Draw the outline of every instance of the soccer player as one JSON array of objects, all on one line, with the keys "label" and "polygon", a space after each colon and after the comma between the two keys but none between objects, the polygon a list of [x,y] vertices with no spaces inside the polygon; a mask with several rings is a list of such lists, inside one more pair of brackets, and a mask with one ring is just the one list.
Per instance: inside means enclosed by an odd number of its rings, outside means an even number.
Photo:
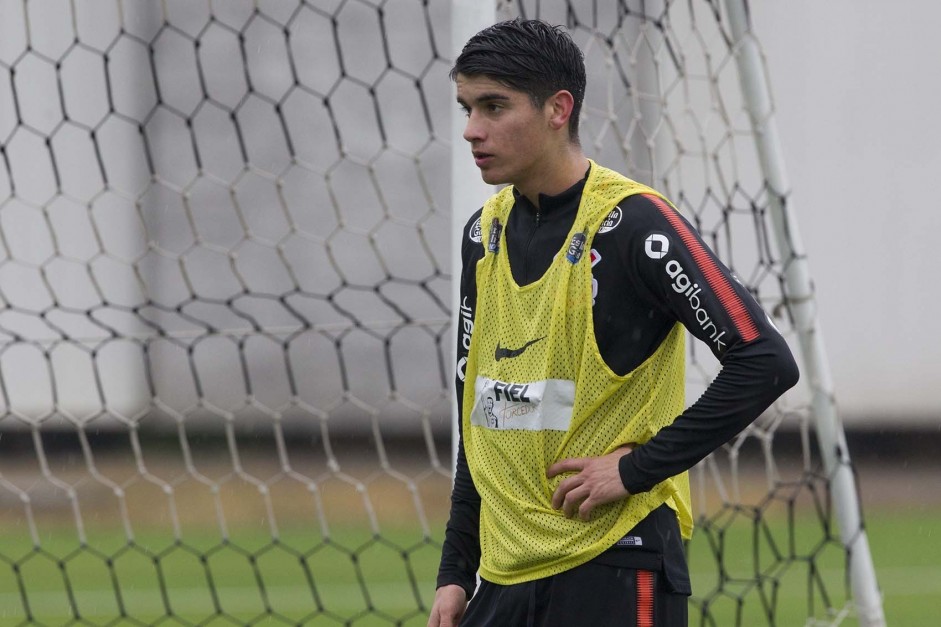
[{"label": "soccer player", "polygon": [[[467,223],[463,236],[457,387],[462,426],[457,466],[430,627],[603,626],[611,625],[670,626],[687,624],[687,597],[691,592],[683,544],[693,530],[687,470],[743,429],[799,378],[796,366],[786,343],[755,301],[662,194],[587,159],[579,144],[578,124],[586,80],[582,54],[564,30],[538,21],[513,20],[491,26],[469,39],[450,73],[467,120],[464,136],[485,182],[504,186]],[[684,379],[686,330],[707,346],[723,366],[698,401],[685,408]]]}]

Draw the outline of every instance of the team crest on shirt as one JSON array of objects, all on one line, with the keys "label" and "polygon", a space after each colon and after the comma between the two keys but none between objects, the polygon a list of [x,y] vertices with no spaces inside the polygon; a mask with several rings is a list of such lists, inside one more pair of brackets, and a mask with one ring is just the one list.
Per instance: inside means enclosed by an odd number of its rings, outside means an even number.
[{"label": "team crest on shirt", "polygon": [[488,241],[488,252],[495,254],[499,252],[499,246],[502,229],[502,226],[498,218],[494,217],[491,223]]},{"label": "team crest on shirt", "polygon": [[609,232],[615,229],[620,224],[623,213],[620,207],[616,206],[605,218],[599,228],[598,233],[600,234]]},{"label": "team crest on shirt", "polygon": [[474,242],[478,244],[482,242],[482,238],[481,217],[478,217],[474,223],[471,226],[468,232],[468,237]]},{"label": "team crest on shirt", "polygon": [[566,255],[567,260],[572,264],[576,264],[580,259],[583,253],[585,243],[587,239],[585,233],[580,232],[574,234],[570,242]]}]

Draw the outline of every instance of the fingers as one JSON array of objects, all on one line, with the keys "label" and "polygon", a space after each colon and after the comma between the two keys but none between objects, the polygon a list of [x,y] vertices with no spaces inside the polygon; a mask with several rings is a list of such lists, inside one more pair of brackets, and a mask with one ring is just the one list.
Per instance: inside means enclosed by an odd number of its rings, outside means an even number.
[{"label": "fingers", "polygon": [[590,502],[591,490],[585,483],[582,475],[575,475],[562,481],[553,494],[552,501],[552,508],[560,511],[568,518],[573,518],[576,514],[584,520],[588,520],[593,506]]},{"label": "fingers", "polygon": [[577,512],[582,501],[588,497],[591,492],[584,486],[585,477],[581,472],[590,460],[586,458],[571,458],[560,461],[548,468],[546,476],[550,478],[566,472],[574,472],[578,473],[561,481],[554,492],[551,502],[553,509],[560,510],[568,518],[572,518]]},{"label": "fingers", "polygon": [[581,519],[587,521],[590,517],[592,506],[590,503],[590,493],[587,488],[581,487],[568,493],[562,507],[562,511],[567,518],[573,518],[577,516]]},{"label": "fingers", "polygon": [[554,509],[558,509],[563,508],[564,503],[570,491],[580,484],[581,480],[579,476],[576,475],[560,482],[553,494],[551,504]]},{"label": "fingers", "polygon": [[589,520],[595,507],[629,496],[621,481],[619,470],[619,459],[633,450],[633,444],[625,444],[610,454],[593,458],[574,458],[562,460],[547,468],[548,479],[566,472],[576,473],[561,480],[552,496],[551,503],[553,509],[560,510],[568,518],[578,517],[583,520]]},{"label": "fingers", "polygon": [[428,627],[457,627],[459,619],[459,617],[453,617],[449,615],[443,615],[433,614],[429,620]]},{"label": "fingers", "polygon": [[433,608],[430,615],[427,623],[427,627],[457,627],[461,617],[461,614],[449,613],[438,608]]},{"label": "fingers", "polygon": [[551,478],[565,472],[580,471],[583,469],[588,460],[587,458],[568,458],[555,463],[547,469],[547,477]]},{"label": "fingers", "polygon": [[[550,466],[547,470],[547,477],[551,478],[565,472],[581,472],[594,458],[570,458],[561,460]],[[633,443],[627,443],[615,449],[614,453],[619,457],[632,452],[636,445]]]},{"label": "fingers", "polygon": [[458,586],[452,584],[443,586],[436,591],[435,600],[427,623],[427,627],[457,627],[464,613],[467,603],[466,593]]}]

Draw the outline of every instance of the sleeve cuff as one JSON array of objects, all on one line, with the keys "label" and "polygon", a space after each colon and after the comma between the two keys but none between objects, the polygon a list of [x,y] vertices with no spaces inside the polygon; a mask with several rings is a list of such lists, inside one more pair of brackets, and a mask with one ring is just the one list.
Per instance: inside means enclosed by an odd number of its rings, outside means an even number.
[{"label": "sleeve cuff", "polygon": [[618,468],[621,481],[627,491],[631,494],[638,494],[649,491],[656,484],[651,484],[643,478],[641,473],[638,469],[634,459],[639,449],[635,449],[631,454],[623,455],[619,460]]},{"label": "sleeve cuff", "polygon": [[476,588],[476,575],[473,580],[474,581],[468,582],[465,578],[447,574],[439,573],[436,584],[436,589],[448,585],[458,585],[464,590],[468,601],[471,599]]}]

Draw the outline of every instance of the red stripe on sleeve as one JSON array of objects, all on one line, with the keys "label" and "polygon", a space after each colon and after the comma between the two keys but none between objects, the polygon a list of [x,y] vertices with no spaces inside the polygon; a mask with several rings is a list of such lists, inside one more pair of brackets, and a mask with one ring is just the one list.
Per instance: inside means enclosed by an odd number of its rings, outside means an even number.
[{"label": "red stripe on sleeve", "polygon": [[652,571],[642,570],[638,570],[636,573],[637,578],[636,582],[637,586],[637,619],[636,623],[637,627],[654,627],[654,580]]},{"label": "red stripe on sleeve", "polygon": [[652,201],[678,234],[682,242],[690,252],[696,265],[719,300],[720,304],[732,321],[743,341],[748,342],[758,338],[760,334],[756,325],[745,306],[714,260],[688,226],[680,217],[678,213],[661,198],[646,193],[645,197]]}]

